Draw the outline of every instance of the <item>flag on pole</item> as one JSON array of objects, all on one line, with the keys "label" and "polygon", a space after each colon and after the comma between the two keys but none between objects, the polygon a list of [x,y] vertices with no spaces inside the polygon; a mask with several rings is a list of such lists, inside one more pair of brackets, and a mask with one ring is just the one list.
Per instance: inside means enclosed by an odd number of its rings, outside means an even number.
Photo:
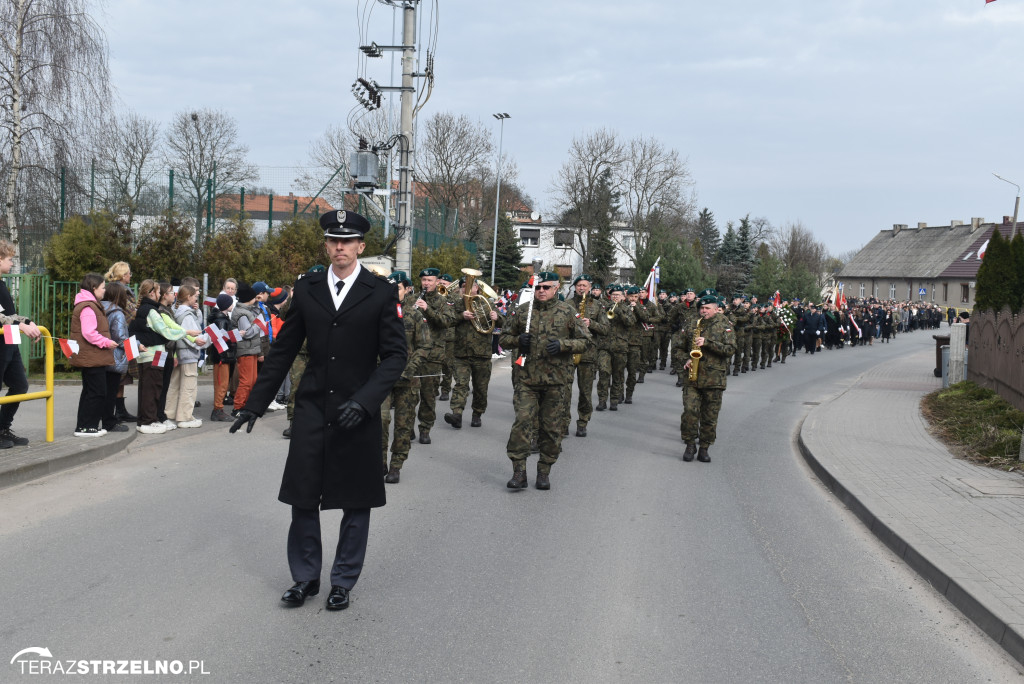
[{"label": "flag on pole", "polygon": [[776,290],[773,297],[773,307],[777,308],[781,306],[781,295],[780,291]]},{"label": "flag on pole", "polygon": [[154,356],[152,363],[153,366],[162,368],[165,366],[168,354],[166,351],[161,351],[157,350],[159,351],[155,351]]},{"label": "flag on pole", "polygon": [[995,1],[996,0],[985,0],[985,3],[988,4]]},{"label": "flag on pole", "polygon": [[21,337],[20,328],[16,325],[6,325],[4,328],[4,340],[5,344],[16,345],[21,343]]},{"label": "flag on pole", "polygon": [[660,271],[659,269],[660,255],[651,267],[650,272],[645,282],[644,286],[647,291],[647,296],[649,300],[655,300],[657,296],[657,283],[660,282]]},{"label": "flag on pole", "polygon": [[989,240],[986,240],[983,244],[978,251],[978,259],[983,260],[989,244]]},{"label": "flag on pole", "polygon": [[140,353],[138,342],[136,336],[133,335],[126,339],[124,343],[124,349],[127,360],[130,361],[137,359],[139,357]]},{"label": "flag on pole", "polygon": [[68,339],[58,338],[58,343],[65,356],[70,359],[73,355],[78,353],[80,348],[77,341]]}]

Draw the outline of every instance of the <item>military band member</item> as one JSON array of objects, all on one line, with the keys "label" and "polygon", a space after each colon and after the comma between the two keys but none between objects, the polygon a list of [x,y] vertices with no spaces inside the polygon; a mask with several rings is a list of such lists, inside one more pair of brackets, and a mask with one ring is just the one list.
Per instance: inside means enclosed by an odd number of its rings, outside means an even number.
[{"label": "military band member", "polygon": [[[444,353],[442,359],[442,376],[439,383],[440,401],[449,401],[450,392],[453,385],[454,361],[454,326],[459,320],[457,319],[445,330],[444,341]],[[446,298],[453,306],[459,294],[453,286],[454,281],[450,274],[445,273],[438,277],[438,288],[444,288],[447,292]]]},{"label": "military band member", "polygon": [[686,288],[682,298],[670,314],[669,325],[672,332],[671,355],[671,374],[677,375],[676,386],[682,387],[681,369],[686,360],[681,351],[683,343],[683,330],[689,327],[690,321],[698,315],[699,304],[697,304],[695,291],[691,288]]},{"label": "military band member", "polygon": [[[570,400],[567,390],[573,373],[572,354],[585,352],[592,337],[570,305],[557,299],[559,276],[552,272],[540,272],[530,314],[530,303],[520,305],[515,315],[503,329],[500,342],[503,347],[517,347],[520,355],[525,354],[525,362],[517,371],[513,401],[516,416],[507,445],[507,454],[513,465],[513,476],[506,485],[511,489],[521,489],[527,487],[526,460],[529,455],[533,430],[537,427],[540,454],[535,485],[540,490],[550,489],[549,473],[560,452],[564,426],[565,406]],[[530,332],[525,332],[528,319],[530,323]]]},{"label": "military band member", "polygon": [[660,363],[660,370],[665,370],[666,368],[669,344],[670,340],[669,323],[669,315],[671,308],[669,293],[662,289],[658,294],[658,306],[660,319],[655,327],[655,357],[652,362],[652,372],[654,369],[654,362]]},{"label": "military band member", "polygon": [[[686,445],[683,461],[692,461],[696,453],[699,462],[710,462],[708,450],[716,439],[717,422],[729,368],[729,359],[735,351],[735,336],[727,317],[720,312],[720,301],[713,291],[700,298],[700,316],[684,336],[683,350],[688,357],[682,371],[686,376],[683,392],[683,412],[681,418],[681,436]],[[695,360],[689,357],[692,349],[698,349],[703,356],[697,361],[696,381],[689,380],[689,371]],[[698,436],[700,449],[696,447]]]},{"label": "military band member", "polygon": [[577,313],[581,321],[594,338],[594,342],[580,357],[579,363],[576,367],[576,377],[579,390],[577,412],[576,437],[586,437],[588,423],[591,418],[593,409],[592,399],[596,368],[599,353],[598,340],[608,335],[610,325],[600,303],[590,296],[592,277],[584,273],[573,281],[575,295],[567,302]]},{"label": "military band member", "polygon": [[[384,482],[396,485],[400,479],[400,472],[409,454],[420,388],[419,376],[426,362],[431,344],[430,329],[424,317],[415,306],[415,296],[411,281],[405,271],[395,271],[387,279],[397,285],[403,314],[403,321],[408,351],[408,359],[405,369],[382,408],[382,448],[387,472]],[[389,409],[394,411],[394,433],[391,449],[390,467],[387,463],[387,449],[391,415]]]},{"label": "military band member", "polygon": [[429,432],[436,419],[435,407],[442,371],[445,349],[445,333],[456,321],[454,316],[453,307],[449,306],[448,299],[440,294],[437,290],[440,272],[438,268],[425,268],[419,274],[422,291],[419,298],[415,302],[415,307],[420,310],[429,325],[431,333],[431,346],[421,372],[420,399],[418,414],[419,426],[419,444],[431,444]]},{"label": "military band member", "polygon": [[609,346],[611,369],[611,379],[609,409],[616,412],[618,405],[624,399],[624,381],[628,361],[630,345],[630,335],[637,325],[636,318],[623,290],[623,286],[616,285],[609,288],[611,305],[606,312],[606,317],[610,319]]},{"label": "military band member", "polygon": [[[603,335],[594,335],[595,343],[597,352],[595,366],[597,377],[597,389],[598,403],[595,410],[602,411],[607,409],[611,382],[612,372],[609,334]],[[607,320],[607,314],[609,303],[604,289],[600,283],[594,283],[591,293],[595,302],[599,307],[600,312],[598,316]],[[610,333],[610,321],[608,331]]]},{"label": "military band member", "polygon": [[[444,420],[455,429],[462,429],[462,418],[471,384],[473,390],[471,427],[482,426],[481,416],[486,412],[491,369],[492,344],[490,332],[482,333],[474,326],[476,316],[473,311],[466,308],[465,299],[460,296],[452,302],[457,323],[453,329],[454,377],[455,384],[451,397],[450,412],[445,414]],[[493,307],[489,313],[489,320],[498,328],[504,326],[504,319]],[[468,295],[477,297],[480,293],[478,283],[474,281]]]}]

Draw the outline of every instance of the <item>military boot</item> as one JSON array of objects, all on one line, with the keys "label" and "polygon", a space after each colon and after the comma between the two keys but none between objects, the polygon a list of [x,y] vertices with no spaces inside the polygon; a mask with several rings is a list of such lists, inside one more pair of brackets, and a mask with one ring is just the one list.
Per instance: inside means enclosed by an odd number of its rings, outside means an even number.
[{"label": "military boot", "polygon": [[640,373],[636,381],[638,385],[639,384],[643,384],[645,375],[644,373]]},{"label": "military boot", "polygon": [[539,463],[535,484],[536,489],[545,491],[550,489],[549,470],[541,470],[541,466]]},{"label": "military boot", "polygon": [[586,426],[578,426],[576,430],[575,437],[587,437],[587,430]]},{"label": "military boot", "polygon": [[628,404],[632,404],[632,394],[626,394],[625,398],[622,403]]},{"label": "military boot", "polygon": [[683,383],[682,377],[678,375],[675,385],[677,387],[682,387]]},{"label": "military boot", "polygon": [[697,460],[701,462],[707,463],[711,461],[710,457],[708,453],[708,447],[702,444],[699,449]]},{"label": "military boot", "polygon": [[470,426],[473,427],[481,427],[482,423],[481,418],[481,414],[474,412],[472,415]]},{"label": "military boot", "polygon": [[514,470],[512,478],[507,483],[507,488],[512,489],[522,489],[528,486],[525,461],[516,461],[514,464]]},{"label": "military boot", "polygon": [[677,372],[675,367],[672,367],[670,371],[670,375],[676,375]]},{"label": "military boot", "polygon": [[385,483],[392,484],[399,483],[400,479],[400,469],[392,464],[389,469],[385,477]]},{"label": "military boot", "polygon": [[444,418],[445,422],[452,426],[453,428],[457,429],[461,429],[462,425],[462,413],[445,413]]},{"label": "military boot", "polygon": [[607,404],[605,400],[600,400],[600,401],[596,408],[597,411],[603,411],[607,409]]},{"label": "military boot", "polygon": [[740,373],[738,369],[734,369],[732,373],[733,376],[735,377],[739,375]]},{"label": "military boot", "polygon": [[421,427],[418,440],[420,444],[431,444],[431,440],[429,434],[429,429]]},{"label": "military boot", "polygon": [[694,458],[697,451],[696,444],[692,442],[686,444],[687,445],[681,460],[685,462],[691,462]]},{"label": "military boot", "polygon": [[609,409],[611,411],[617,411],[618,409],[618,404],[616,401],[612,400],[610,404]]}]

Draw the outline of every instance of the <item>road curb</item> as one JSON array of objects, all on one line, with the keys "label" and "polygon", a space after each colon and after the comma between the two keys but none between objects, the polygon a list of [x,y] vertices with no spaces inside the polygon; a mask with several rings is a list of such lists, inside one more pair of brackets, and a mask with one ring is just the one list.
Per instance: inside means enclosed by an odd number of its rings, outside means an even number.
[{"label": "road curb", "polygon": [[[94,438],[70,438],[77,441],[82,440],[81,446],[76,448],[73,443],[64,442],[44,443],[40,446],[28,448],[38,449],[39,453],[20,463],[13,464],[0,470],[0,489],[24,483],[64,470],[97,461],[122,452],[134,441],[137,435],[134,425],[130,425],[129,431],[109,440],[104,437]],[[64,453],[53,453],[59,449]],[[70,444],[71,450],[67,448]]]},{"label": "road curb", "polygon": [[800,422],[797,429],[797,443],[802,456],[813,472],[841,503],[857,516],[873,535],[886,545],[912,569],[929,583],[966,617],[973,622],[1017,661],[1024,664],[1024,635],[1016,625],[1009,624],[992,611],[978,598],[973,595],[883,521],[876,517],[873,512],[817,459],[804,442],[803,431],[806,416]]}]

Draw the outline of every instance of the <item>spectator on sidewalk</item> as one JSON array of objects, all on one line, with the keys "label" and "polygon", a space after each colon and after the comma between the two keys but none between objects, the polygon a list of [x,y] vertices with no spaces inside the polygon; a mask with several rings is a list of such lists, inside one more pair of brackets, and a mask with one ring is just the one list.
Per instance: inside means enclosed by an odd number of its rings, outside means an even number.
[{"label": "spectator on sidewalk", "polygon": [[102,306],[106,315],[110,337],[118,345],[113,349],[114,363],[106,367],[105,384],[105,393],[101,425],[108,432],[123,432],[129,429],[117,415],[118,401],[123,407],[123,396],[119,399],[118,392],[123,390],[122,379],[127,370],[128,362],[123,343],[129,338],[127,313],[125,309],[128,305],[127,288],[118,281],[110,281],[106,285]]},{"label": "spectator on sidewalk", "polygon": [[175,318],[173,307],[177,292],[171,284],[160,282],[161,292],[160,305],[157,309],[166,329],[177,334],[174,338],[175,343],[167,345],[167,358],[163,368],[163,386],[158,402],[158,419],[163,423],[167,430],[177,429],[177,423],[169,418],[166,412],[167,397],[171,384],[171,378],[179,345],[183,346],[188,343],[179,341],[188,336],[195,338],[203,333],[198,325],[193,328],[184,328],[180,326]]},{"label": "spectator on sidewalk", "polygon": [[[153,362],[156,352],[166,353],[166,343],[185,336],[178,325],[173,330],[168,328],[158,310],[161,294],[161,285],[155,281],[146,279],[139,286],[139,307],[135,317],[129,325],[129,332],[135,335],[140,344],[138,408],[137,431],[146,434],[160,434],[167,431],[167,427],[158,419],[160,397],[163,387],[163,368],[154,366]],[[168,293],[171,286],[166,283]]]},{"label": "spectator on sidewalk", "polygon": [[[0,335],[0,379],[8,388],[7,396],[27,393],[28,383],[19,347],[15,345],[6,345]],[[13,299],[4,281],[0,278],[0,323],[5,326],[17,326],[22,334],[27,335],[35,341],[41,337],[41,333],[36,325],[28,318],[17,314]],[[29,443],[28,439],[14,434],[11,429],[20,402],[0,405],[0,449],[7,449],[16,445],[23,446]],[[12,271],[15,252],[14,246],[6,241],[0,239],[0,275],[7,275]]]},{"label": "spectator on sidewalk", "polygon": [[258,365],[263,359],[261,348],[261,332],[254,322],[261,315],[256,308],[257,294],[252,287],[242,284],[237,293],[238,300],[231,317],[232,322],[242,334],[242,338],[236,345],[236,366],[239,377],[232,416],[236,416],[238,412],[243,409],[257,377]]},{"label": "spectator on sidewalk", "polygon": [[[232,358],[229,363],[229,383],[227,393],[224,399],[224,405],[232,405],[234,394],[237,389],[238,380],[236,366],[236,359]],[[232,308],[237,302],[237,295],[238,284],[236,279],[228,277],[224,282],[220,294],[224,294],[229,295],[232,299]]]},{"label": "spectator on sidewalk", "polygon": [[173,310],[176,323],[187,333],[176,343],[177,363],[173,366],[164,407],[167,418],[181,428],[196,428],[202,426],[202,420],[193,416],[198,382],[198,363],[200,356],[200,351],[207,343],[206,336],[192,334],[201,328],[196,311],[198,300],[198,290],[190,284],[182,284],[179,288]]},{"label": "spectator on sidewalk", "polygon": [[[104,276],[108,284],[108,291],[110,283],[117,283],[123,285],[126,295],[126,305],[122,307],[126,320],[130,321],[135,315],[137,308],[137,303],[130,284],[132,274],[130,266],[127,262],[119,261],[112,265]],[[128,361],[122,375],[115,399],[115,414],[117,421],[126,423],[135,421],[136,417],[127,410],[124,401],[124,387],[133,383],[138,374],[137,361]]]},{"label": "spectator on sidewalk", "polygon": [[80,291],[76,296],[71,325],[71,339],[78,343],[79,349],[70,359],[71,365],[80,369],[82,377],[82,389],[79,402],[76,428],[74,433],[75,437],[92,437],[105,435],[107,431],[100,426],[106,395],[106,367],[114,364],[113,348],[118,345],[110,337],[107,318],[100,304],[105,294],[105,281],[99,273],[88,273],[81,282]]},{"label": "spectator on sidewalk", "polygon": [[[214,369],[214,406],[210,417],[211,421],[229,422],[233,419],[224,412],[225,399],[230,383],[230,369],[234,364],[236,352],[236,343],[232,341],[227,343],[226,351],[218,352],[215,346],[211,346],[208,351],[208,357]],[[234,296],[223,293],[216,298],[216,306],[210,317],[210,323],[225,331],[232,331],[235,327],[231,322],[230,315],[235,305]]]}]

